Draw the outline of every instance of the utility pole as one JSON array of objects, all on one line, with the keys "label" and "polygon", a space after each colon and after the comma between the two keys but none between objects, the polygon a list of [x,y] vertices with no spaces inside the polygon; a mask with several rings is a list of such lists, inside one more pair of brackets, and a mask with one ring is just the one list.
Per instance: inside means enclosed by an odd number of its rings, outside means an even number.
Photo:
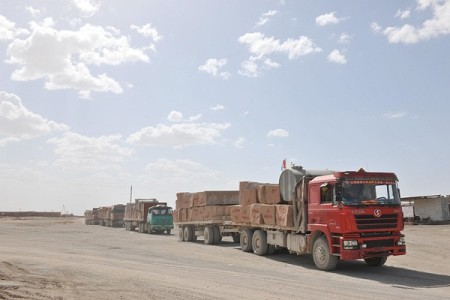
[{"label": "utility pole", "polygon": [[132,186],[131,184],[130,191],[130,203],[132,203]]}]

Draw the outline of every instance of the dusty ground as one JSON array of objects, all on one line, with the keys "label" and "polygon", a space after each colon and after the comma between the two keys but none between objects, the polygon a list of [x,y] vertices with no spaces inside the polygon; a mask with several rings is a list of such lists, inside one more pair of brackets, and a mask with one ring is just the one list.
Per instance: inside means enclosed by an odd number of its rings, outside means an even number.
[{"label": "dusty ground", "polygon": [[0,299],[228,299],[324,299],[328,298],[381,299],[450,299],[450,225],[410,225],[405,228],[408,255],[389,258],[384,268],[370,268],[363,261],[341,262],[335,272],[317,271],[310,256],[297,256],[278,252],[275,256],[261,257],[240,251],[237,244],[227,240],[216,246],[206,246],[200,241],[196,243],[179,243],[176,235],[150,235],[127,231],[122,228],[111,228],[84,225],[84,220],[75,218],[28,218],[22,219],[0,218]]}]

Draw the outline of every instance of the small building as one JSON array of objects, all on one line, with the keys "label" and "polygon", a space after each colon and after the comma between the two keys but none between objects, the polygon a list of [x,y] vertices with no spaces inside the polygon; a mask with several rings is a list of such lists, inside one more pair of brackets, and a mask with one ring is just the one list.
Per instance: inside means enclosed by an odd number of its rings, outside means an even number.
[{"label": "small building", "polygon": [[416,217],[420,217],[421,221],[429,220],[430,223],[450,222],[450,195],[445,196],[441,195],[433,195],[429,196],[422,196],[402,198],[402,203],[403,201],[414,202],[414,213]]}]

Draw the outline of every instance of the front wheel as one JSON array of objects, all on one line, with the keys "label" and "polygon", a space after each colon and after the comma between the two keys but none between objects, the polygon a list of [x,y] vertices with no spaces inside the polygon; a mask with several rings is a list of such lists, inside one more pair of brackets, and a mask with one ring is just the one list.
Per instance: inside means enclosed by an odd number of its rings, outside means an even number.
[{"label": "front wheel", "polygon": [[315,240],[313,247],[313,254],[312,252],[314,262],[318,269],[328,271],[335,269],[338,261],[338,257],[331,254],[328,245],[327,239],[323,235]]},{"label": "front wheel", "polygon": [[364,259],[366,263],[370,266],[376,267],[380,267],[384,265],[387,260],[387,257],[383,256],[384,257],[377,257]]}]

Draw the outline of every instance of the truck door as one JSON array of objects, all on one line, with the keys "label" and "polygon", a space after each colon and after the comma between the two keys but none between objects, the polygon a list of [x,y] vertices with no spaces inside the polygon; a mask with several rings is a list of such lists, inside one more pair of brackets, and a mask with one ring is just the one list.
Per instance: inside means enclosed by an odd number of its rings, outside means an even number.
[{"label": "truck door", "polygon": [[331,232],[335,231],[336,227],[339,227],[337,220],[339,214],[339,210],[337,206],[335,185],[327,182],[320,185],[319,193],[320,197],[320,201],[318,204],[316,215],[317,213],[317,223],[325,225],[329,228]]}]

